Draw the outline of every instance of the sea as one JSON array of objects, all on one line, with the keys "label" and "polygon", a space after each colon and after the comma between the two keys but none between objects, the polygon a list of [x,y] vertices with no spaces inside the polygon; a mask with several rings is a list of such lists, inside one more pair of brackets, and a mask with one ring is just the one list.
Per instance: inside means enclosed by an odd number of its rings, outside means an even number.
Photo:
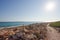
[{"label": "sea", "polygon": [[11,27],[15,27],[25,25],[27,25],[35,23],[36,22],[0,22],[0,28]]}]

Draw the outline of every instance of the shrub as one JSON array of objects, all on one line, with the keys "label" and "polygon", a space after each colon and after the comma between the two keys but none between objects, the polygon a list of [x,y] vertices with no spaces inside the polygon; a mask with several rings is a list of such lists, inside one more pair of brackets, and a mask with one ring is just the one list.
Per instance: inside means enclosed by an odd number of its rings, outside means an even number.
[{"label": "shrub", "polygon": [[54,22],[50,24],[50,26],[55,27],[56,27],[60,28],[60,21],[58,22]]}]

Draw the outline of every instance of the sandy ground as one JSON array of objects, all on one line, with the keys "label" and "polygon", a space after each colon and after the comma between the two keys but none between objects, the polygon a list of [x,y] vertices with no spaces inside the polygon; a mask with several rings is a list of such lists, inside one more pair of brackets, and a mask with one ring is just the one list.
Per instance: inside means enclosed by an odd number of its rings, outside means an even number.
[{"label": "sandy ground", "polygon": [[47,26],[47,34],[48,40],[60,40],[60,35],[57,30],[52,27],[49,26],[49,23]]}]

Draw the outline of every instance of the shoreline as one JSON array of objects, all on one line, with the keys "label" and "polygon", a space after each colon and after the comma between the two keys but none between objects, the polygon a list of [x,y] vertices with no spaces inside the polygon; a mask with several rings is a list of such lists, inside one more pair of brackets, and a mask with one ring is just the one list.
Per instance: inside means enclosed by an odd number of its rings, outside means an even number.
[{"label": "shoreline", "polygon": [[[0,30],[0,39],[2,40],[8,40],[13,39],[11,40],[19,40],[19,39],[23,40],[21,39],[25,40],[32,40],[30,39],[35,40],[46,39],[46,23],[36,23],[32,24],[26,25],[15,27],[10,28],[12,27],[9,28],[4,28]],[[15,35],[15,36],[14,37],[14,35]],[[23,37],[23,35],[24,35],[24,36]],[[2,36],[2,37],[1,38],[1,36]],[[11,37],[12,35],[12,38]],[[17,38],[14,38],[15,37]],[[21,37],[22,37],[23,38],[21,38]],[[5,38],[6,39],[4,39],[4,38]]]},{"label": "shoreline", "polygon": [[25,26],[36,24],[42,24],[40,23],[33,23],[29,24],[24,25],[26,24],[24,24],[16,26],[10,26],[6,27],[8,26],[4,27],[0,27],[0,31],[2,29],[14,28],[18,27]]}]

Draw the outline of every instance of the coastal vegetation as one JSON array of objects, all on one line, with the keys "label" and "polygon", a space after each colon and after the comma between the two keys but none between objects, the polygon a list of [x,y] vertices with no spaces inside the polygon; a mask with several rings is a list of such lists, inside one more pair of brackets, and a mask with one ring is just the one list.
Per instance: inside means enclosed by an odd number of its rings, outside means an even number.
[{"label": "coastal vegetation", "polygon": [[56,27],[60,28],[60,21],[56,22],[54,22],[50,23],[50,26],[55,27]]},{"label": "coastal vegetation", "polygon": [[54,29],[58,30],[59,33],[60,31],[60,21],[56,22],[54,22],[50,23],[50,26],[56,28]]}]

